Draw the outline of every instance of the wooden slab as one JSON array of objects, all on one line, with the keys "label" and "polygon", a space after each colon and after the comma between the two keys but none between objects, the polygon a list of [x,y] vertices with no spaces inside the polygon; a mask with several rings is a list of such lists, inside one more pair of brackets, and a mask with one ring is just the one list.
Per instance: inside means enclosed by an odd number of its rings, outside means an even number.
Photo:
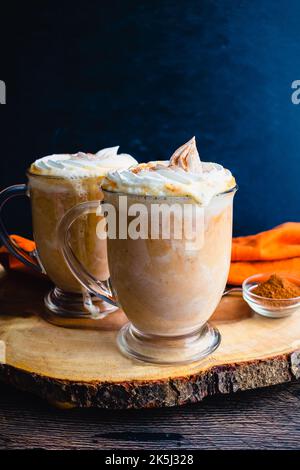
[{"label": "wooden slab", "polygon": [[277,320],[264,318],[252,313],[240,297],[224,297],[212,320],[220,330],[222,337],[221,346],[209,357],[197,363],[180,366],[165,366],[147,365],[127,359],[120,354],[115,343],[116,331],[125,321],[124,316],[119,315],[100,321],[98,330],[84,330],[60,328],[47,323],[40,317],[43,307],[43,294],[50,286],[45,280],[14,272],[0,282],[0,379],[21,389],[32,392],[61,407],[133,408],[171,406],[197,402],[209,395],[234,392],[286,382],[300,377],[300,311],[291,317]]}]

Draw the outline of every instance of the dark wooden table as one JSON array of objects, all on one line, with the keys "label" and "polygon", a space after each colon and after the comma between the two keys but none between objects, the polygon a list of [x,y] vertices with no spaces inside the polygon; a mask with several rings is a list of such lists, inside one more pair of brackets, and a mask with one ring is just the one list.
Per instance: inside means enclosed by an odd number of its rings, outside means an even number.
[{"label": "dark wooden table", "polygon": [[209,398],[196,405],[179,408],[123,411],[115,411],[91,409],[59,410],[55,409],[36,397],[20,392],[0,383],[0,449],[30,449],[34,448],[51,449],[104,449],[108,450],[133,449],[239,449],[300,449],[300,382],[231,395]]}]

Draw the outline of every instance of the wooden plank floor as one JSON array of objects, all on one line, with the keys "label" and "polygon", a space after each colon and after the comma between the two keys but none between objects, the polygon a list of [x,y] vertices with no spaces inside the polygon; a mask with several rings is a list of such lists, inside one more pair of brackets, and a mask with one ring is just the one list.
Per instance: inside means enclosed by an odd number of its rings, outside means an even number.
[{"label": "wooden plank floor", "polygon": [[191,449],[300,449],[300,382],[225,396],[209,398],[196,405],[178,408],[124,411],[114,411],[89,409],[83,410],[58,410],[51,407],[38,398],[19,392],[8,386],[0,384],[0,449],[32,448],[53,449],[159,449],[163,450],[176,448]]}]

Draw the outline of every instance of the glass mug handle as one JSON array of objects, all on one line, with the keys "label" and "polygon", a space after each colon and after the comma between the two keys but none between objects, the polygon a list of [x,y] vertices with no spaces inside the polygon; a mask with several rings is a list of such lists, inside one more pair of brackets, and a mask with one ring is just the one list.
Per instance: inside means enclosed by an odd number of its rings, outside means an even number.
[{"label": "glass mug handle", "polygon": [[114,306],[119,307],[118,303],[112,291],[110,279],[106,280],[107,281],[97,279],[91,274],[87,270],[82,264],[75,254],[69,242],[70,240],[70,228],[79,216],[90,214],[97,214],[101,204],[101,201],[87,201],[78,204],[65,213],[60,222],[58,229],[58,235],[59,245],[65,260],[71,272],[81,285],[90,293],[110,304]]},{"label": "glass mug handle", "polygon": [[9,199],[19,196],[28,196],[27,188],[27,184],[18,184],[9,187],[5,189],[0,192],[0,238],[2,242],[10,253],[25,265],[31,268],[40,273],[45,273],[45,272],[38,258],[37,250],[27,251],[20,247],[9,235],[4,224],[2,216],[2,209]]}]

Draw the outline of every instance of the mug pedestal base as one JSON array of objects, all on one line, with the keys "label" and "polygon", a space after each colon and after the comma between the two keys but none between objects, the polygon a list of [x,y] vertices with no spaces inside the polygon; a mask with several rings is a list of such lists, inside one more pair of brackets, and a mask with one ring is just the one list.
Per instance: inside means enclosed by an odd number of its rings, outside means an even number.
[{"label": "mug pedestal base", "polygon": [[188,335],[173,337],[164,337],[153,335],[144,334],[137,330],[131,323],[127,323],[120,331],[117,338],[117,343],[121,352],[126,356],[144,362],[169,365],[189,363],[201,360],[206,356],[210,354],[219,346],[221,339],[219,331],[207,323],[198,330]]},{"label": "mug pedestal base", "polygon": [[44,298],[45,309],[44,310],[44,316],[45,320],[58,326],[74,328],[92,328],[110,313],[119,309],[93,296],[89,296],[89,299],[92,300],[92,304],[93,314],[84,305],[84,301],[83,294],[66,292],[56,287],[48,292]]}]

